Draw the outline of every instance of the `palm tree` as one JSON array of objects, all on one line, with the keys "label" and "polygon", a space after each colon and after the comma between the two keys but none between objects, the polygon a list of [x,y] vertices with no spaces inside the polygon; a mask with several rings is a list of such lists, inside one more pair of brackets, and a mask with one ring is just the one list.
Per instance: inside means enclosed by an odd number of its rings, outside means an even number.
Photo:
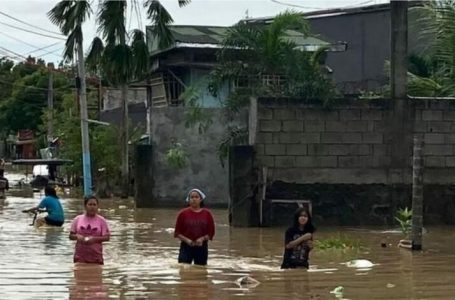
[{"label": "palm tree", "polygon": [[90,16],[91,10],[89,2],[84,0],[80,1],[74,0],[69,1],[64,0],[56,4],[56,6],[48,12],[48,16],[52,23],[58,26],[63,34],[68,36],[64,52],[64,58],[69,61],[73,59],[73,53],[77,52],[79,85],[80,99],[81,129],[82,141],[82,153],[84,180],[84,194],[87,196],[92,193],[90,149],[89,143],[87,106],[85,72],[85,64],[83,48],[83,40],[82,25],[86,19]]},{"label": "palm tree", "polygon": [[[105,0],[100,3],[99,12],[97,16],[97,20],[102,39],[96,37],[93,41],[87,60],[88,65],[92,68],[100,69],[103,76],[113,85],[121,88],[122,107],[121,142],[122,148],[121,155],[122,197],[127,197],[129,193],[129,168],[128,145],[129,136],[128,123],[128,85],[133,81],[138,81],[143,79],[148,75],[150,57],[145,39],[145,34],[139,29],[133,30],[132,35],[129,34],[126,29],[126,17],[127,0],[113,1]],[[173,41],[173,37],[171,31],[167,28],[173,21],[171,16],[158,0],[148,0],[143,4],[147,9],[147,16],[152,22],[152,32],[158,39],[160,48],[168,47]],[[191,1],[185,0],[179,0],[180,7],[187,4]],[[133,0],[133,6],[136,0]]]},{"label": "palm tree", "polygon": [[[132,31],[131,45],[128,45],[129,36],[126,30],[126,11],[128,1],[124,0],[117,1],[104,0],[99,3],[99,11],[97,18],[100,32],[105,42],[105,46],[100,38],[94,38],[87,61],[91,67],[97,66],[102,70],[103,74],[112,84],[121,88],[122,92],[122,129],[121,133],[122,147],[122,162],[121,166],[122,182],[122,196],[126,197],[128,193],[129,172],[128,151],[128,107],[127,102],[128,84],[133,80],[140,80],[148,71],[149,56],[143,32],[139,30]],[[81,121],[83,149],[84,171],[84,187],[86,195],[91,191],[91,179],[90,168],[90,157],[88,135],[86,100],[85,65],[83,46],[82,24],[89,17],[91,12],[90,3],[85,0],[62,0],[48,14],[51,21],[60,28],[63,34],[68,36],[64,53],[65,60],[73,60],[73,52],[77,52],[78,66],[78,73],[80,81]],[[159,0],[146,0],[143,5],[147,8],[147,16],[152,22],[152,33],[159,39],[159,48],[165,48],[173,42],[173,36],[168,26],[174,21]],[[187,5],[191,0],[177,0],[181,7]],[[131,5],[137,5],[137,0],[131,0]]]},{"label": "palm tree", "polygon": [[455,1],[451,0],[444,0],[440,1],[427,1],[423,7],[416,7],[411,10],[412,15],[419,22],[415,22],[415,26],[411,26],[411,29],[415,30],[418,36],[421,41],[420,45],[426,45],[420,52],[409,57],[410,62],[409,75],[410,93],[416,96],[455,96]]}]

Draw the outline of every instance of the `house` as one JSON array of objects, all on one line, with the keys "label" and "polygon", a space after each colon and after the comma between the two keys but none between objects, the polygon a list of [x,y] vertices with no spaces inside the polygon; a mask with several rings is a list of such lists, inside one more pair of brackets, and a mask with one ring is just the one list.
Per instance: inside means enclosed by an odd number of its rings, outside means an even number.
[{"label": "house", "polygon": [[36,150],[35,143],[36,145],[36,140],[34,136],[34,132],[31,130],[19,130],[17,136],[17,138],[15,142],[15,157],[18,159],[29,159],[36,158]]},{"label": "house", "polygon": [[[143,107],[144,111],[149,100],[152,107],[180,106],[184,105],[180,96],[187,87],[201,83],[206,79],[216,64],[216,53],[222,46],[223,39],[229,27],[215,26],[198,26],[174,25],[170,27],[176,43],[165,49],[159,49],[152,33],[150,25],[146,28],[149,51],[153,62],[150,80],[130,87],[129,96],[129,104],[135,113],[133,117],[134,122],[144,121],[145,115],[136,113]],[[330,44],[320,39],[313,37],[304,37],[300,32],[288,30],[287,35],[300,49],[308,51],[314,51],[321,47],[330,46],[330,52],[344,51],[346,46],[342,43]],[[118,120],[114,115],[121,105],[119,90],[111,88],[104,93],[102,109],[102,120],[107,121]],[[221,107],[220,101],[226,98],[231,87],[226,82],[226,86],[216,98],[207,91],[203,92],[198,100],[201,107]],[[151,96],[147,101],[147,94]]]},{"label": "house", "polygon": [[[328,52],[326,63],[333,71],[332,78],[340,91],[347,95],[352,94],[356,95],[366,91],[381,92],[388,81],[388,77],[385,71],[385,62],[390,59],[390,3],[374,5],[313,11],[301,14],[310,24],[311,32],[323,40],[331,42],[342,42],[346,44],[346,51]],[[408,45],[409,53],[420,52],[422,45],[418,38],[416,23],[417,16],[412,8],[421,5],[420,1],[409,1],[408,31]],[[248,22],[269,23],[273,21],[273,17],[252,19]]]}]

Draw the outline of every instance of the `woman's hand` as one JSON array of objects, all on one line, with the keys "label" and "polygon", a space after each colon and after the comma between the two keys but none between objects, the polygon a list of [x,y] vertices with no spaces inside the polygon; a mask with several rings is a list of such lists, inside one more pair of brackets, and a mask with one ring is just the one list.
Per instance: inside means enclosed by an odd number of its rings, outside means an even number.
[{"label": "woman's hand", "polygon": [[76,240],[79,242],[84,242],[85,237],[84,236],[80,234],[76,234]]},{"label": "woman's hand", "polygon": [[202,246],[204,241],[205,241],[205,237],[201,237],[199,238],[195,241],[195,245],[198,246]]},{"label": "woman's hand", "polygon": [[185,243],[189,245],[190,246],[194,246],[195,243],[191,240],[191,239],[187,238],[185,239]]}]

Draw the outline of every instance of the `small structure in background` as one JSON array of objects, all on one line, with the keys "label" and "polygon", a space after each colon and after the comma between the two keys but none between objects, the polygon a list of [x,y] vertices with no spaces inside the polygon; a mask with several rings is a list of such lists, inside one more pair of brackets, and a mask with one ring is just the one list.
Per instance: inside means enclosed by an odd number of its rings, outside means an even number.
[{"label": "small structure in background", "polygon": [[34,188],[42,188],[49,184],[54,185],[65,185],[64,180],[58,176],[58,172],[57,167],[66,164],[71,164],[72,160],[52,158],[54,159],[19,159],[11,161],[15,165],[33,166],[33,178],[30,182],[30,185]]},{"label": "small structure in background", "polygon": [[36,153],[36,148],[35,146],[36,140],[34,137],[34,133],[33,131],[28,129],[23,129],[25,130],[19,130],[17,136],[17,138],[14,144],[15,144],[15,158],[20,159],[31,159],[36,158],[35,151]]}]

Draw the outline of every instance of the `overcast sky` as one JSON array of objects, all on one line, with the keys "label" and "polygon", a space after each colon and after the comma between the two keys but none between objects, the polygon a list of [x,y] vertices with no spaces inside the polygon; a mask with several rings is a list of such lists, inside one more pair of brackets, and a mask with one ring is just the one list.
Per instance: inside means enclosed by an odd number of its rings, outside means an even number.
[{"label": "overcast sky", "polygon": [[[29,55],[39,57],[57,63],[62,60],[61,55],[64,46],[65,38],[51,32],[59,32],[58,28],[49,22],[46,14],[60,0],[0,0],[0,57],[7,55],[12,59],[19,60]],[[173,17],[176,25],[231,25],[247,16],[251,18],[273,16],[287,9],[291,9],[303,12],[329,8],[362,6],[389,2],[385,0],[257,0],[193,0],[187,7],[179,8],[176,0],[161,0]],[[128,29],[134,29],[140,27],[144,28],[150,22],[145,18],[144,9],[142,8],[140,21],[135,12],[128,10]],[[93,14],[91,18],[84,27],[85,48],[89,47],[90,42],[96,34],[96,26]],[[93,8],[95,12],[98,1],[94,0]],[[136,0],[142,4],[144,0]]]}]

